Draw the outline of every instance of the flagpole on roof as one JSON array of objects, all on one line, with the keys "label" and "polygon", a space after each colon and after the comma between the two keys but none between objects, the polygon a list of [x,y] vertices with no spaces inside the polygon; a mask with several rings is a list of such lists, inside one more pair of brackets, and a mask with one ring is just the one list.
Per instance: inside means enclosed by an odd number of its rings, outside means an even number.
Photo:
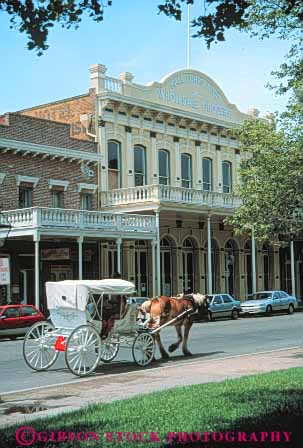
[{"label": "flagpole on roof", "polygon": [[190,49],[191,51],[190,44],[190,4],[188,4],[188,11],[187,32],[187,67],[189,70],[190,66]]}]

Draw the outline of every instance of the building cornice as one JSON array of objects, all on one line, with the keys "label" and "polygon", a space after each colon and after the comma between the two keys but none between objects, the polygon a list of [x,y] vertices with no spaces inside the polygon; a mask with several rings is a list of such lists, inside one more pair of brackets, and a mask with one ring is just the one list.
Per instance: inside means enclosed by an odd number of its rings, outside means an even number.
[{"label": "building cornice", "polygon": [[[233,129],[239,127],[241,124],[233,122],[232,121],[222,120],[210,117],[204,114],[197,114],[187,111],[178,109],[170,106],[166,106],[156,103],[145,100],[134,99],[133,97],[129,97],[119,94],[108,92],[103,92],[98,95],[98,99],[104,100],[108,100],[117,101],[121,104],[124,104],[128,106],[139,107],[154,112],[172,115],[176,117],[213,125],[219,126],[224,128]],[[246,118],[245,114],[242,114],[245,116],[242,118]]]},{"label": "building cornice", "polygon": [[2,149],[5,151],[13,150],[17,152],[25,152],[29,154],[41,154],[49,156],[54,156],[61,157],[64,159],[72,159],[90,162],[101,162],[102,159],[100,154],[96,153],[78,150],[57,147],[20,141],[9,139],[4,138],[0,138],[0,150]]}]

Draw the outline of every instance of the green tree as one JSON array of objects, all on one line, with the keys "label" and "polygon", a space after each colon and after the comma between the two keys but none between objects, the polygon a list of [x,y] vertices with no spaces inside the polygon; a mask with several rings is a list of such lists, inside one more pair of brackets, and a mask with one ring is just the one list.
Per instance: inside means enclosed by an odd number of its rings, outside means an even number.
[{"label": "green tree", "polygon": [[[193,19],[192,26],[195,31],[194,36],[204,38],[209,46],[214,42],[225,40],[225,31],[234,28],[250,32],[254,35],[265,37],[275,33],[282,38],[287,38],[300,32],[303,20],[303,0],[162,0],[158,7],[158,11],[178,20],[182,20],[182,9],[188,4],[198,4],[201,8],[201,13]],[[10,17],[11,27],[28,36],[28,48],[37,50],[38,54],[42,54],[48,47],[47,40],[49,29],[58,24],[67,28],[78,27],[85,13],[96,22],[103,21],[105,8],[112,5],[113,1],[91,0],[0,0],[0,11],[7,13]]]},{"label": "green tree", "polygon": [[276,121],[273,117],[270,121],[252,120],[246,121],[241,129],[237,132],[240,144],[241,151],[249,151],[252,156],[242,162],[239,171],[239,181],[237,193],[241,198],[243,203],[228,220],[234,227],[237,234],[246,233],[250,234],[253,228],[256,239],[260,241],[287,241],[294,236],[300,234],[303,230],[303,140],[294,127],[290,128],[285,126],[285,122],[277,127]]}]

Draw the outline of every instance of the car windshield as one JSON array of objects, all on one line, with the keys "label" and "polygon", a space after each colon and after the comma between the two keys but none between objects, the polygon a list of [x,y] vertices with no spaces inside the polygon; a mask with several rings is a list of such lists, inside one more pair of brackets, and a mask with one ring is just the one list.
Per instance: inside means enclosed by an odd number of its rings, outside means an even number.
[{"label": "car windshield", "polygon": [[258,293],[253,296],[253,299],[256,300],[263,300],[269,298],[271,298],[272,294],[271,292],[260,292],[262,293]]}]

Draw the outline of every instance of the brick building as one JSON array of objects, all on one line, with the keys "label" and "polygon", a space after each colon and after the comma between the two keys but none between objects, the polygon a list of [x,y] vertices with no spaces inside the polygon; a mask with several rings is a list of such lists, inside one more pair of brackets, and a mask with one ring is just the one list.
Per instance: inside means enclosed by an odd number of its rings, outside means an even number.
[{"label": "brick building", "polygon": [[8,113],[0,118],[0,206],[1,210],[0,219],[2,224],[9,222],[12,226],[7,244],[0,252],[0,257],[10,257],[11,283],[10,287],[0,285],[0,304],[9,300],[33,303],[38,303],[38,298],[41,293],[40,307],[45,308],[44,283],[49,280],[59,280],[73,278],[99,278],[100,242],[108,239],[116,241],[131,232],[129,223],[120,221],[110,213],[97,213],[97,170],[101,160],[96,143],[90,139],[79,139],[71,136],[71,125],[44,119],[30,117],[16,113]]}]

